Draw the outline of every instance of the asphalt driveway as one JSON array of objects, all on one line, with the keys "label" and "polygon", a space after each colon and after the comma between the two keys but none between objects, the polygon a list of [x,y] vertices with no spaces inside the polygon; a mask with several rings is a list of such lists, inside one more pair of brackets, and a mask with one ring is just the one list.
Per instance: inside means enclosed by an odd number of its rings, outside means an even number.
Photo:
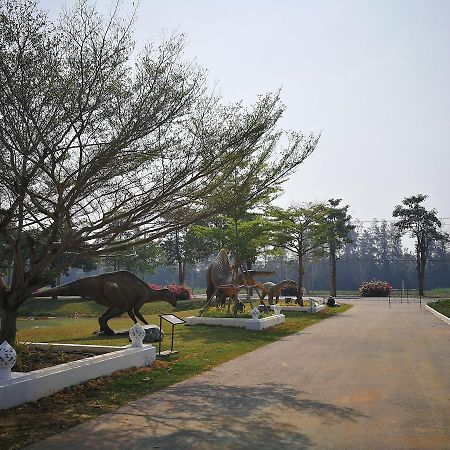
[{"label": "asphalt driveway", "polygon": [[149,449],[156,448],[169,450],[184,449],[208,450],[221,449],[428,449],[450,449],[450,326],[442,322],[415,303],[393,303],[390,308],[386,301],[351,300],[355,306],[345,313],[317,324],[300,333],[278,341],[227,363],[211,371],[124,406],[114,413],[105,415],[30,447],[34,449]]}]

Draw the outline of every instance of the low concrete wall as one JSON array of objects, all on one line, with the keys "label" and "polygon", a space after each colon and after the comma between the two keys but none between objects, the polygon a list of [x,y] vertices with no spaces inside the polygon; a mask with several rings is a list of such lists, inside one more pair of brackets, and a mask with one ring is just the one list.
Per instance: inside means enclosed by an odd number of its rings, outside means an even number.
[{"label": "low concrete wall", "polygon": [[186,325],[211,325],[231,327],[245,328],[249,330],[260,330],[274,326],[284,322],[286,317],[282,314],[274,315],[265,318],[257,319],[229,318],[219,318],[201,317],[191,316],[186,318]]},{"label": "low concrete wall", "polygon": [[156,360],[156,349],[151,344],[143,347],[131,347],[109,353],[38,370],[25,373],[12,372],[10,378],[0,379],[0,409],[7,409],[28,402],[35,401],[70,386],[98,377],[108,375],[116,371],[136,367],[149,366]]}]

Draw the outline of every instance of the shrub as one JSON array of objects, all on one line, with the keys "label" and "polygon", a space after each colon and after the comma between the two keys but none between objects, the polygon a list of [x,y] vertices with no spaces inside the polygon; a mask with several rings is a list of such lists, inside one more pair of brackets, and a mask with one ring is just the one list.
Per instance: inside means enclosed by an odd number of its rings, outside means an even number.
[{"label": "shrub", "polygon": [[188,300],[192,298],[193,296],[192,292],[186,286],[182,285],[168,285],[167,288],[173,292],[174,292],[177,298],[177,300]]},{"label": "shrub", "polygon": [[[185,286],[183,285],[169,285],[166,287],[176,295],[177,300],[188,300],[192,298],[193,296],[192,292]],[[156,290],[163,289],[164,287],[156,284],[148,283],[149,287]]]},{"label": "shrub", "polygon": [[373,280],[364,283],[359,289],[362,297],[386,297],[390,295],[392,287],[389,283],[382,281],[377,280]]}]

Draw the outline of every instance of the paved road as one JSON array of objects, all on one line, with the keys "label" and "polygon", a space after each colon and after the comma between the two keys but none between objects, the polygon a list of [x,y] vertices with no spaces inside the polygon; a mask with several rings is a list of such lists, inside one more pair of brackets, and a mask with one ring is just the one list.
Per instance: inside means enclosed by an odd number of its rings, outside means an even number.
[{"label": "paved road", "polygon": [[35,449],[149,449],[156,448],[169,450],[186,449],[206,450],[225,449],[428,449],[450,449],[450,327],[416,304],[394,303],[390,309],[385,301],[352,301],[355,306],[344,314],[322,322],[294,335],[227,363],[207,373],[127,405],[112,414],[108,414],[31,447]]}]

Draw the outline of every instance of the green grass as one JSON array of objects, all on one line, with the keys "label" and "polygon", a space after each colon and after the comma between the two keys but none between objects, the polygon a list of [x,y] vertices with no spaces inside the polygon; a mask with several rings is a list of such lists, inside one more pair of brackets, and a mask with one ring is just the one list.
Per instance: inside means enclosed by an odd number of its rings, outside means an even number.
[{"label": "green grass", "polygon": [[450,298],[450,288],[434,288],[436,289],[429,290],[424,292],[426,297],[441,298]]},{"label": "green grass", "polygon": [[[99,305],[92,301],[87,301],[72,297],[60,297],[56,300],[45,298],[31,298],[26,300],[20,307],[18,311],[18,315],[24,317],[46,317],[50,316],[63,317],[73,317],[76,311],[79,316],[94,317],[100,316],[107,309],[103,306]],[[174,310],[172,306],[166,302],[155,302],[146,304],[140,309],[144,315],[151,314],[161,314],[170,313]],[[191,299],[193,300],[179,301],[175,310],[180,311],[199,308],[205,303],[205,299]]]},{"label": "green grass", "polygon": [[442,299],[435,302],[428,303],[428,307],[429,306],[444,315],[450,318],[450,299]]},{"label": "green grass", "polygon": [[[276,327],[257,332],[233,328],[198,326],[175,326],[174,348],[180,353],[164,361],[157,361],[150,367],[126,370],[72,387],[41,400],[4,411],[0,411],[0,448],[19,448],[45,438],[104,413],[114,410],[125,403],[139,398],[208,370],[227,361],[291,334],[348,309],[350,305],[343,305],[338,308],[328,308],[314,315],[298,312],[286,313],[286,322]],[[42,320],[20,320],[18,335],[21,341],[46,341],[74,343],[121,345],[128,344],[127,337],[112,337],[91,335],[98,327],[96,318],[58,318]],[[129,327],[132,323],[128,317],[110,320],[111,328],[116,329]],[[177,307],[175,313],[182,317],[198,314],[198,310],[183,310]],[[147,315],[150,323],[160,323],[157,314]],[[171,342],[167,339],[163,343],[163,350],[168,348]]]}]

